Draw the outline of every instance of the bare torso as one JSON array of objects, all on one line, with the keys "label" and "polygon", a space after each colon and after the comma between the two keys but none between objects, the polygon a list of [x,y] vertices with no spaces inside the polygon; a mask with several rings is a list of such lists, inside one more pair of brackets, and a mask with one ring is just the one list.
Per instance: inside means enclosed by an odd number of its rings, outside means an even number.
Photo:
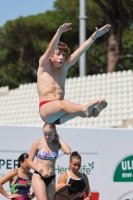
[{"label": "bare torso", "polygon": [[64,69],[63,71],[63,66],[59,68],[54,68],[51,66],[51,62],[49,61],[47,64],[47,66],[39,66],[37,74],[37,86],[39,98],[40,101],[47,100],[60,100],[64,99],[65,89],[65,84],[66,74]]},{"label": "bare torso", "polygon": [[[42,169],[41,168],[45,170],[43,171],[49,172],[51,176],[55,174],[55,166],[56,160],[49,159],[47,160],[39,159],[37,156],[36,159],[36,163],[38,167],[38,168]],[[52,152],[50,153],[57,151],[57,143],[56,145],[54,141],[52,145],[51,144],[51,149],[49,149],[46,142],[43,143],[43,147],[42,144],[43,139],[39,139],[41,140],[38,140],[38,143],[36,149],[37,147],[37,151],[39,151],[41,149],[45,152],[49,153],[50,150]]]},{"label": "bare torso", "polygon": [[42,160],[37,158],[37,166],[40,168],[42,168],[46,170],[46,173],[48,171],[49,172],[51,176],[55,174],[55,162],[57,161],[53,160]]}]

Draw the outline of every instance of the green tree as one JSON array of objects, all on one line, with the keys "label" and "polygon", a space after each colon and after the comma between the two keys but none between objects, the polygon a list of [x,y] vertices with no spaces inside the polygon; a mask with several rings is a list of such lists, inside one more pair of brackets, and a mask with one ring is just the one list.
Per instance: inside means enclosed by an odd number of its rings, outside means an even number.
[{"label": "green tree", "polygon": [[[65,33],[61,36],[61,40],[67,44],[72,52],[78,48],[79,44],[79,0],[70,0],[64,1],[60,0],[56,0],[54,6],[54,10],[45,12],[45,13],[34,16],[24,17],[26,18],[21,17],[13,21],[8,21],[4,26],[0,28],[0,86],[8,85],[11,89],[17,87],[22,83],[35,82],[37,77],[36,76],[39,58],[44,52],[52,37],[54,36],[55,32],[60,25],[66,22],[71,22],[73,29],[70,31]],[[132,1],[119,0],[119,4],[124,5],[125,12],[122,17],[127,16],[125,24],[121,25],[123,23],[123,19],[116,8],[116,1],[107,1],[103,0],[99,1],[93,0],[95,1],[86,0],[86,4],[87,26],[86,30],[87,34],[87,39],[95,30],[95,26],[100,27],[107,23],[111,23],[112,27],[110,32],[99,38],[96,41],[87,52],[87,64],[86,68],[87,74],[93,74],[102,73],[108,71],[131,69],[133,59],[132,55],[133,43],[132,36],[133,38],[133,31],[132,14],[131,10],[132,6],[128,7]],[[68,77],[79,76],[79,63],[77,62],[68,72]],[[113,21],[107,21],[110,19],[107,15],[112,16]],[[111,38],[115,38],[115,43],[112,42]],[[114,57],[113,62],[109,60]],[[115,25],[120,23],[120,27]],[[110,10],[110,6],[112,6],[112,10]],[[119,17],[121,21],[117,20]],[[102,7],[104,7],[104,12],[102,8]],[[113,55],[109,57],[110,54]],[[108,11],[110,11],[108,15]]]},{"label": "green tree", "polygon": [[27,17],[25,18],[21,17],[16,20],[7,22],[0,30],[0,63],[1,67],[0,72],[0,85],[9,85],[11,89],[12,88],[17,87],[22,83],[31,82],[35,82],[36,80],[36,73],[38,65],[38,61],[39,57],[44,51],[50,40],[50,34],[52,38],[53,33],[52,30],[52,26],[50,29],[50,24],[47,19],[47,15],[45,18],[45,14],[39,14],[41,15]]},{"label": "green tree", "polygon": [[[94,30],[94,26],[98,26],[98,27],[102,26],[106,23],[111,24],[111,29],[109,33],[110,35],[108,40],[107,41],[108,35],[106,35],[102,38],[98,39],[101,43],[101,46],[98,42],[98,47],[94,44],[91,50],[91,59],[87,56],[88,63],[93,66],[91,71],[93,72],[91,73],[98,72],[104,72],[106,70],[101,66],[105,65],[106,66],[105,62],[107,58],[107,71],[110,72],[117,71],[119,66],[120,66],[120,57],[122,50],[122,38],[124,30],[127,29],[132,30],[132,22],[133,16],[132,12],[133,6],[133,2],[130,0],[96,0],[92,1],[88,0],[86,0],[86,7],[88,19],[87,22],[87,33],[89,33]],[[70,17],[75,16],[77,19],[77,15],[79,12],[79,4],[78,6],[79,1],[68,1],[70,0],[65,1],[57,0],[55,3],[55,8],[65,13]],[[93,55],[97,56],[97,61],[93,62],[94,57]],[[99,66],[97,65],[100,61],[101,65]],[[89,71],[87,67],[87,69],[87,74]],[[101,54],[106,54],[106,56],[105,56]],[[130,60],[128,63],[131,64]],[[106,53],[107,50],[107,55]]]},{"label": "green tree", "polygon": [[[78,48],[79,46],[79,0],[72,0],[74,1],[69,0],[65,1],[57,0],[54,5],[55,10],[61,13],[62,16],[64,16],[63,19],[65,19],[65,22],[71,22],[72,24],[72,31],[67,33],[67,35],[63,35],[63,40],[65,43],[65,38],[67,38],[66,42],[70,48],[72,52]],[[106,70],[106,57],[107,47],[106,43],[108,35],[105,35],[97,40],[87,52],[87,57],[86,55],[87,62],[86,71],[87,75],[90,74],[105,72]],[[101,19],[102,13],[99,9],[95,9],[98,7],[91,1],[86,1],[86,11],[87,19],[86,24],[87,24],[86,28],[86,32],[87,38],[95,31],[96,26],[100,27],[104,25],[102,24],[106,24]],[[79,62],[77,62],[68,72],[68,77],[73,76],[78,76],[79,74]],[[95,17],[91,17],[94,15],[94,9],[95,11]],[[62,23],[62,21],[59,22]]]},{"label": "green tree", "polygon": [[[107,71],[110,72],[117,71],[119,61],[122,49],[122,38],[123,32],[128,25],[129,20],[131,20],[133,16],[131,12],[133,7],[133,2],[129,0],[106,0],[108,1],[102,0],[94,0],[94,2],[98,5],[102,12],[103,12],[106,23],[111,24],[110,36],[108,42],[107,61]],[[128,28],[130,29],[130,25]]]}]

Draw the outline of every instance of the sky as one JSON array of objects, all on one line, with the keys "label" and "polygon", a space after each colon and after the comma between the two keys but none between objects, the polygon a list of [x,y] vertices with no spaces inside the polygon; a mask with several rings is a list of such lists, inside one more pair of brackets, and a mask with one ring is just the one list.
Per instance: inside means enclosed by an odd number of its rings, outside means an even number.
[{"label": "sky", "polygon": [[40,13],[43,13],[48,10],[53,10],[53,5],[55,1],[56,0],[0,0],[0,26],[3,26],[8,20],[12,20],[16,19],[21,16],[25,17],[26,16],[32,15],[36,15]]}]

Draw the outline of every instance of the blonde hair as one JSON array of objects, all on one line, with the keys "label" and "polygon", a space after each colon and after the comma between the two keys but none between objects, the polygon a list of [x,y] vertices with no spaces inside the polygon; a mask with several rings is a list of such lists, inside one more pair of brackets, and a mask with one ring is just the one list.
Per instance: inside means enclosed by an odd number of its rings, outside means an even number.
[{"label": "blonde hair", "polygon": [[56,128],[55,124],[52,124],[44,123],[43,128],[48,127],[51,129],[53,129],[55,132],[56,134]]}]

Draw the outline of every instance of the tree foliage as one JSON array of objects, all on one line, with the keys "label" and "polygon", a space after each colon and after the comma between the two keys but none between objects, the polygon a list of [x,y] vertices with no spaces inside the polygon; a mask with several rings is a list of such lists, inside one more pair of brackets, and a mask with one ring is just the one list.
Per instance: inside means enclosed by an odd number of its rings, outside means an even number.
[{"label": "tree foliage", "polygon": [[94,1],[98,6],[101,10],[103,12],[106,23],[111,24],[110,36],[108,41],[107,60],[107,71],[109,72],[118,71],[119,61],[122,49],[122,42],[123,32],[126,28],[128,26],[128,22],[132,19],[131,11],[133,10],[133,2],[129,0],[111,0],[113,1],[107,0],[108,1],[102,0],[94,0]]},{"label": "tree foliage", "polygon": [[[54,10],[50,11],[34,16],[24,17],[26,18],[21,17],[13,21],[8,21],[4,26],[0,28],[0,86],[8,85],[11,89],[12,88],[18,87],[21,83],[34,82],[36,81],[36,74],[38,66],[38,62],[39,58],[44,52],[51,39],[54,35],[58,27],[62,24],[66,22],[72,22],[72,30],[63,34],[61,37],[61,41],[65,42],[69,47],[72,52],[78,48],[79,44],[79,0],[70,0],[64,1],[60,0],[56,0],[54,4]],[[132,5],[130,0],[122,0],[126,13],[128,17],[127,23],[121,35],[121,49],[117,65],[118,69],[114,69],[116,70],[131,69],[133,59],[132,55],[133,43],[133,28],[132,13],[131,11]],[[87,52],[87,64],[86,68],[87,74],[95,74],[105,72],[107,71],[108,47],[108,43],[112,33],[107,33],[96,41]],[[106,9],[110,2],[114,1],[110,1],[100,0],[102,1],[94,0],[95,1],[86,0],[86,12],[87,18],[86,25],[87,23],[86,29],[87,39],[95,30],[95,26],[100,27],[107,23],[107,17],[101,8],[98,3],[100,2],[104,5]],[[79,64],[78,62],[68,71],[68,77],[79,76]]]}]

